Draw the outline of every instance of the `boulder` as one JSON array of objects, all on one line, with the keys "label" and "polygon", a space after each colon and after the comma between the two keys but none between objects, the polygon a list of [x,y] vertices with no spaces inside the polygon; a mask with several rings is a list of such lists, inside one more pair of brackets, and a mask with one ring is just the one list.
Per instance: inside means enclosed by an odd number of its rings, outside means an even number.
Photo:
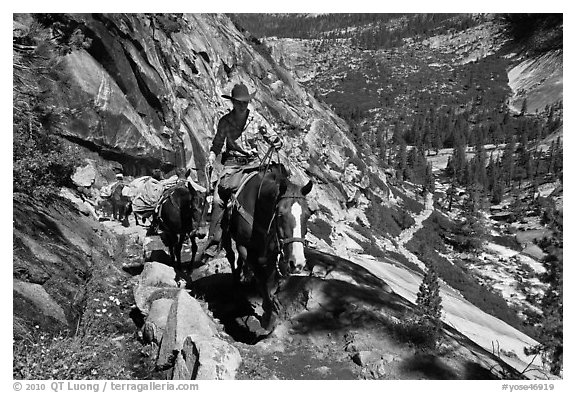
[{"label": "boulder", "polygon": [[230,264],[226,258],[216,258],[209,261],[209,262],[193,271],[193,280],[195,280],[206,277],[216,274],[231,273],[231,269]]},{"label": "boulder", "polygon": [[79,187],[90,187],[94,182],[96,178],[96,170],[93,163],[89,161],[85,166],[76,168],[74,173],[71,177],[74,184]]},{"label": "boulder", "polygon": [[40,324],[62,325],[62,327],[67,327],[68,323],[63,309],[46,291],[42,285],[17,280],[13,280],[14,308],[21,310],[26,309],[29,314],[33,314],[34,322]]},{"label": "boulder", "polygon": [[175,270],[171,267],[157,262],[148,262],[144,264],[144,268],[137,281],[137,286],[169,287],[177,287]]},{"label": "boulder", "polygon": [[182,350],[183,358],[188,360],[188,364],[192,364],[192,360],[197,359],[197,370],[196,375],[192,375],[192,379],[203,380],[230,380],[235,378],[236,372],[242,361],[240,354],[237,348],[216,337],[210,337],[208,338],[196,335],[192,335],[187,337]]},{"label": "boulder", "polygon": [[179,293],[183,289],[175,287],[164,287],[162,288],[146,286],[136,286],[133,291],[136,307],[140,310],[143,315],[148,315],[150,311],[150,308],[154,301],[161,299],[175,299]]},{"label": "boulder", "polygon": [[382,358],[380,353],[376,351],[369,351],[360,351],[353,355],[352,360],[361,367],[365,366],[379,362]]},{"label": "boulder", "polygon": [[155,300],[164,298],[169,299],[174,299],[180,290],[175,280],[176,274],[173,268],[157,262],[146,262],[141,274],[133,279],[134,286],[133,293],[136,305],[145,316],[149,314],[151,305]]},{"label": "boulder", "polygon": [[183,348],[177,355],[172,374],[172,380],[190,380],[194,379],[194,374],[198,364],[198,357],[196,351],[193,349],[195,344],[187,342],[186,341],[184,345],[186,349]]},{"label": "boulder", "polygon": [[143,328],[143,338],[146,343],[154,342],[158,344],[161,342],[170,310],[171,306],[174,301],[173,299],[162,298],[156,300],[152,303]]},{"label": "boulder", "polygon": [[187,336],[194,334],[201,337],[212,337],[217,334],[216,324],[210,319],[196,299],[192,297],[184,290],[180,290],[171,306],[165,328],[157,361],[157,366],[161,369],[165,369],[175,364],[175,354],[181,350]]},{"label": "boulder", "polygon": [[543,259],[546,255],[540,247],[535,244],[531,244],[527,246],[526,246],[522,252],[524,254],[538,261]]}]

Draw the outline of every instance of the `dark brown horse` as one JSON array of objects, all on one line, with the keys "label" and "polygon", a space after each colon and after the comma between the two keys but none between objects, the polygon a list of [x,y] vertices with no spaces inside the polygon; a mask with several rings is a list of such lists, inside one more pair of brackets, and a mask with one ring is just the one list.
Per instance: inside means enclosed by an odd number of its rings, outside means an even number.
[{"label": "dark brown horse", "polygon": [[204,220],[204,214],[205,197],[204,193],[198,191],[187,181],[180,181],[177,185],[167,190],[159,209],[159,227],[169,248],[170,256],[173,266],[181,269],[181,252],[182,246],[187,236],[190,238],[192,250],[192,262],[197,250],[196,238],[199,236],[198,230]]},{"label": "dark brown horse", "polygon": [[[305,197],[312,189],[312,181],[303,187],[297,186],[289,181],[282,166],[274,166],[270,172],[259,172],[246,183],[237,196],[233,198],[233,206],[224,223],[224,229],[222,244],[231,265],[235,283],[239,282],[242,266],[245,262],[252,270],[263,301],[263,315],[261,319],[261,326],[270,333],[274,328],[279,309],[274,293],[280,277],[300,273],[305,266],[304,245],[308,219],[312,213],[309,208]],[[235,254],[231,244],[234,239],[238,253],[237,263],[235,264]]]}]

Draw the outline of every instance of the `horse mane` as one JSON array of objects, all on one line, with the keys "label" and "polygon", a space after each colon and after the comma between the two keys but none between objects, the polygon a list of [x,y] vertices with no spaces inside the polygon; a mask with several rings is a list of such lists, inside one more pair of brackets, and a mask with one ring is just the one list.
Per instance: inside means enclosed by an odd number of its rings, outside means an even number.
[{"label": "horse mane", "polygon": [[288,172],[283,164],[278,164],[274,163],[269,167],[267,171],[262,173],[260,177],[259,194],[261,195],[268,196],[269,195],[274,197],[274,200],[278,196],[280,185],[284,183],[288,183]]}]

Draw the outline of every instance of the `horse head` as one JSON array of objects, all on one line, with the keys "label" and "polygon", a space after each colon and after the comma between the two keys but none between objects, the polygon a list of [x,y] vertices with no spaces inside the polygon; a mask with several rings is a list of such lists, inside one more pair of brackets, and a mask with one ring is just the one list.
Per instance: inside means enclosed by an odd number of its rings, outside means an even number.
[{"label": "horse head", "polygon": [[313,185],[311,180],[304,187],[299,187],[284,180],[280,185],[280,191],[276,208],[277,234],[280,251],[279,269],[282,275],[291,274],[297,274],[301,272],[306,264],[304,253],[305,236],[307,231],[307,222],[313,212],[307,203],[306,196],[311,190]]}]

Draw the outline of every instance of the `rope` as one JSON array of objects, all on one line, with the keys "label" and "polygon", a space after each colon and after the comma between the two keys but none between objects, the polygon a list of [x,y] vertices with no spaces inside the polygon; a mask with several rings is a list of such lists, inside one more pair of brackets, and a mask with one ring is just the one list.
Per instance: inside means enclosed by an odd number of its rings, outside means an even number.
[{"label": "rope", "polygon": [[[263,172],[263,173],[267,172],[272,161],[272,159],[273,151],[277,150],[271,144],[268,150],[262,159],[260,163],[259,168],[262,168],[264,163],[266,162],[265,168]],[[258,198],[260,198],[260,196],[262,185],[264,180],[264,176],[263,176],[259,186],[258,194]],[[278,161],[280,162],[279,158],[279,154],[277,151],[278,157]],[[259,172],[262,172],[260,169]]]}]

